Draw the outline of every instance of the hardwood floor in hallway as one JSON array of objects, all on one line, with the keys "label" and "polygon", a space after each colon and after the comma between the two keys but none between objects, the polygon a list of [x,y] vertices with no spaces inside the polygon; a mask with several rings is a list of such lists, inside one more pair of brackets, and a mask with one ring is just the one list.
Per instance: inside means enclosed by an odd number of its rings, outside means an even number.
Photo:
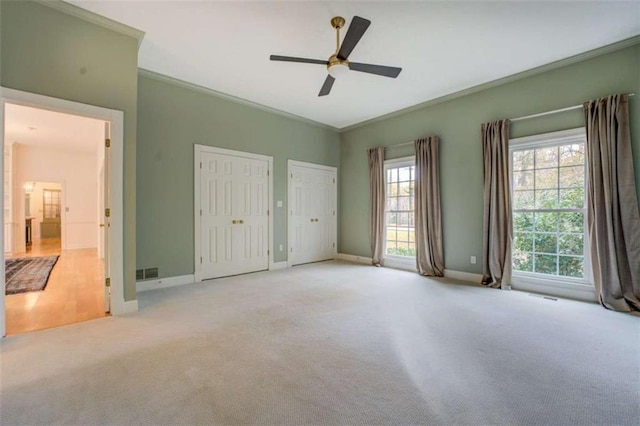
[{"label": "hardwood floor in hallway", "polygon": [[34,240],[28,252],[12,254],[6,258],[60,255],[58,260],[50,275],[48,283],[44,291],[30,292],[6,296],[6,331],[8,335],[49,328],[104,317],[105,313],[103,260],[98,258],[97,249],[61,250],[60,238]]}]

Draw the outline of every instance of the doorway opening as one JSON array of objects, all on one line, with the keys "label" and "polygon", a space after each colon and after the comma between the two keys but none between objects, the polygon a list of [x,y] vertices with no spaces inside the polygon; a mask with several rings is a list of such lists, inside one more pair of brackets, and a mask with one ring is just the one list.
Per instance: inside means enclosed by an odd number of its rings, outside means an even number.
[{"label": "doorway opening", "polygon": [[4,103],[4,245],[6,293],[4,303],[6,318],[6,334],[16,334],[104,317],[109,312],[109,296],[105,283],[105,255],[108,251],[105,223],[104,197],[109,191],[105,173],[108,156],[105,152],[105,139],[109,137],[110,122],[103,120],[11,103]]}]

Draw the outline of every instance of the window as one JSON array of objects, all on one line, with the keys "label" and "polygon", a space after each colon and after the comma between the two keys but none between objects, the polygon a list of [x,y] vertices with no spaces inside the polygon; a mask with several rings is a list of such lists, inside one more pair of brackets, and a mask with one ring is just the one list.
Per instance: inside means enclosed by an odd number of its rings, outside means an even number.
[{"label": "window", "polygon": [[385,256],[415,257],[414,199],[415,169],[415,162],[412,156],[399,159],[385,161],[386,197],[385,222],[386,241],[385,248]]},{"label": "window", "polygon": [[49,190],[45,189],[43,192],[43,201],[44,219],[55,219],[60,218],[60,190]]},{"label": "window", "polygon": [[512,258],[514,275],[535,275],[586,282],[589,275],[588,260],[585,233],[585,143],[584,130],[578,130],[518,139],[511,143],[513,231],[513,251]]}]

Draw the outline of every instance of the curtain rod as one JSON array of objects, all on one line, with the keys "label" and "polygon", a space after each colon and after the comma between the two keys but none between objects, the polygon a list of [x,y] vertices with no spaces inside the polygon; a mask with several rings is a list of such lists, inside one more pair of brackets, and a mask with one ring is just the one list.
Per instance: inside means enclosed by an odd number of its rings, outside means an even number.
[{"label": "curtain rod", "polygon": [[[577,105],[555,110],[524,116],[510,119],[512,122],[535,118],[553,114],[572,110],[582,108],[584,104],[579,104],[581,105]],[[414,144],[414,140],[409,142],[407,142],[391,145],[385,146],[382,148],[387,149],[393,148]],[[635,93],[629,93],[628,96],[635,96]]]},{"label": "curtain rod", "polygon": [[[567,111],[583,108],[583,104],[579,104],[581,105],[577,105],[550,111],[538,113],[534,114],[510,119],[511,122],[514,122],[528,119],[535,118]],[[635,96],[635,93],[630,93],[629,96]]]}]

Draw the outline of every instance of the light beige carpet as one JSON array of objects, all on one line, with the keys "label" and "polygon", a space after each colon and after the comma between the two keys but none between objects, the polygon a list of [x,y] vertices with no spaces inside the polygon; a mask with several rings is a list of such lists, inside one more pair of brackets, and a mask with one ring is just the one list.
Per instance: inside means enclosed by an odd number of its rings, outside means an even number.
[{"label": "light beige carpet", "polygon": [[638,424],[640,420],[640,318],[608,311],[594,304],[562,300],[551,301],[514,291],[509,292],[421,277],[414,273],[338,262],[330,262],[139,293],[140,313],[6,338],[1,344],[0,424],[24,424],[150,424],[556,424]]}]

